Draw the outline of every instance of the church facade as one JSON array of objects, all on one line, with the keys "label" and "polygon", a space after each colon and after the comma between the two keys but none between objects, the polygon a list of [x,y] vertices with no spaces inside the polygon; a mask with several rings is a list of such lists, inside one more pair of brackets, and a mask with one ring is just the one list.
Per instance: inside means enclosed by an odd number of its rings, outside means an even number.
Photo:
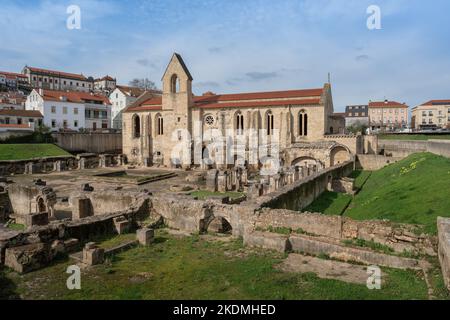
[{"label": "church facade", "polygon": [[[208,92],[199,97],[192,94],[192,83],[193,79],[180,54],[174,54],[171,59],[162,78],[163,96],[142,96],[124,111],[122,128],[123,142],[123,151],[129,162],[138,165],[158,165],[168,167],[211,166],[215,160],[217,167],[231,166],[237,163],[260,166],[265,157],[279,157],[283,165],[295,165],[305,161],[315,163],[324,168],[339,162],[350,159],[356,151],[354,147],[335,141],[334,137],[338,140],[343,137],[344,121],[334,114],[331,87],[329,83],[320,88],[312,89],[230,94],[216,94]],[[353,145],[356,139],[343,139]]]}]

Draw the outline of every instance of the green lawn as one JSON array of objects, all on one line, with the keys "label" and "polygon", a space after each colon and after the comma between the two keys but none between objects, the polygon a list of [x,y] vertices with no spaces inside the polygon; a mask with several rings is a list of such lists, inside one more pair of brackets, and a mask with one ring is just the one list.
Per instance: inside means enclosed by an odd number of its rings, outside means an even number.
[{"label": "green lawn", "polygon": [[197,191],[191,192],[190,195],[199,199],[199,200],[203,200],[207,199],[211,197],[223,196],[224,197],[229,197],[232,199],[236,199],[241,197],[245,194],[241,192],[222,192],[224,193],[219,192],[215,192],[204,190],[199,190]]},{"label": "green lawn", "polygon": [[363,186],[370,176],[372,172],[370,171],[356,170],[352,172],[352,174],[348,177],[355,179],[354,183],[355,187],[355,188],[359,189]]},{"label": "green lawn", "polygon": [[440,135],[435,135],[415,134],[380,134],[378,139],[387,140],[424,140],[437,139],[441,139],[450,140],[450,135],[446,134]]},{"label": "green lawn", "polygon": [[421,273],[414,271],[383,269],[385,273],[384,282],[381,290],[370,290],[363,284],[350,284],[335,280],[321,279],[311,273],[300,274],[277,271],[274,267],[285,256],[273,252],[242,247],[242,241],[237,239],[227,242],[206,240],[196,236],[180,238],[158,231],[155,244],[148,247],[139,246],[118,254],[104,265],[82,270],[81,281],[81,290],[68,290],[66,286],[67,274],[66,269],[74,261],[62,260],[46,268],[21,276],[6,270],[0,270],[0,299],[14,296],[26,299],[231,299],[235,300],[244,299],[427,299],[427,289]]},{"label": "green lawn", "polygon": [[306,208],[301,211],[318,212],[329,215],[341,215],[347,206],[352,200],[352,196],[347,194],[339,193],[335,192],[325,191],[310,205]]},{"label": "green lawn", "polygon": [[24,160],[41,157],[62,156],[69,156],[70,154],[57,146],[53,144],[0,144],[0,160]]},{"label": "green lawn", "polygon": [[450,159],[429,153],[417,153],[377,171],[373,172],[360,192],[356,196],[345,213],[349,217],[362,220],[371,219],[387,219],[397,222],[420,224],[426,225],[425,231],[436,234],[436,216],[450,216]]}]

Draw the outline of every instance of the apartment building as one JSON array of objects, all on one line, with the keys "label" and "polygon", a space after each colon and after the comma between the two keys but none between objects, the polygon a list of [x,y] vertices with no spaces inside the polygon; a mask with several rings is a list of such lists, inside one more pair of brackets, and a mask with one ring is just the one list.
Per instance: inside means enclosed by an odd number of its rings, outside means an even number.
[{"label": "apartment building", "polygon": [[384,100],[386,101],[370,101],[368,105],[369,124],[372,130],[383,129],[392,130],[400,128],[407,127],[409,122],[408,115],[408,107],[405,103],[401,103],[394,101]]},{"label": "apartment building", "polygon": [[97,79],[94,80],[94,90],[98,91],[102,91],[110,93],[112,91],[116,88],[116,79],[112,78],[112,77],[108,75],[104,77]]},{"label": "apartment building", "polygon": [[27,78],[30,85],[34,88],[38,88],[48,90],[60,90],[81,91],[88,92],[93,89],[93,79],[85,77],[83,74],[77,74],[64,72],[25,66],[22,72]]},{"label": "apartment building", "polygon": [[446,100],[431,100],[413,108],[412,111],[412,121],[414,129],[436,129],[440,128],[445,129],[450,129],[450,99]]}]

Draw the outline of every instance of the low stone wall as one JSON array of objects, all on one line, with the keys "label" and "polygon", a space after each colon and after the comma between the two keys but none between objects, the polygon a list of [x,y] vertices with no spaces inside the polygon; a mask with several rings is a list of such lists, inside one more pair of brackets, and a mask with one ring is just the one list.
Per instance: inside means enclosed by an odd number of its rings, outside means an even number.
[{"label": "low stone wall", "polygon": [[348,176],[354,169],[354,161],[350,161],[330,168],[328,168],[306,178],[284,187],[272,193],[257,198],[256,201],[260,207],[279,208],[294,210],[301,210],[309,205],[323,193],[327,188],[331,188],[332,179],[339,179]]},{"label": "low stone wall", "polygon": [[450,140],[429,140],[427,146],[427,151],[435,154],[450,158]]},{"label": "low stone wall", "polygon": [[425,254],[435,255],[433,248],[433,239],[425,235],[419,234],[417,226],[406,224],[393,224],[387,221],[380,221],[376,220],[366,221],[360,221],[340,216],[330,216],[317,213],[301,213],[294,211],[279,209],[272,209],[264,208],[255,217],[253,222],[256,230],[265,230],[269,228],[289,228],[295,231],[298,230],[308,234],[340,240],[363,239],[361,240],[371,241],[385,245],[400,253],[406,251]]},{"label": "low stone wall", "polygon": [[443,140],[434,139],[426,141],[402,140],[379,140],[379,147],[384,150],[384,154],[388,155],[392,155],[394,157],[405,157],[413,153],[424,152],[429,152],[450,158],[450,140]]},{"label": "low stone wall", "polygon": [[403,159],[405,157],[389,157],[382,155],[371,154],[363,155],[361,154],[356,156],[356,168],[362,170],[366,170],[373,171],[378,170],[390,164],[394,163]]},{"label": "low stone wall", "polygon": [[444,280],[446,286],[449,291],[450,289],[450,218],[446,218],[438,217],[437,221],[438,235],[438,253]]},{"label": "low stone wall", "polygon": [[52,135],[56,140],[56,144],[65,150],[72,152],[80,152],[103,153],[122,153],[122,137],[121,133],[53,133]]},{"label": "low stone wall", "polygon": [[116,218],[126,219],[132,227],[136,227],[139,221],[144,220],[150,214],[149,201],[148,197],[141,197],[126,210],[98,216],[94,216],[75,221],[66,221],[54,222],[45,226],[37,226],[30,228],[24,232],[10,232],[7,234],[0,235],[0,261],[18,272],[27,272],[41,268],[45,266],[49,263],[60,253],[69,253],[74,251],[80,249],[80,244],[90,240],[94,235],[109,234],[113,234],[118,232],[115,223]]},{"label": "low stone wall", "polygon": [[27,160],[6,160],[0,161],[0,175],[7,175],[22,174],[29,173],[29,174],[41,172],[50,172],[55,171],[55,163],[58,162],[62,163],[67,169],[65,170],[77,169],[77,164],[76,160],[74,156],[59,156],[57,157],[45,157]]}]

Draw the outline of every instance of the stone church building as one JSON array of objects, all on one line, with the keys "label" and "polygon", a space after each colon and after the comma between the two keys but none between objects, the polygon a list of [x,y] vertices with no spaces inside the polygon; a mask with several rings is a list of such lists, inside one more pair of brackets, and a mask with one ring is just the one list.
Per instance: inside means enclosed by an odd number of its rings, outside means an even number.
[{"label": "stone church building", "polygon": [[[202,159],[210,158],[220,148],[208,148],[209,132],[217,132],[224,135],[229,129],[243,152],[239,155],[231,158],[243,164],[261,165],[261,161],[254,163],[249,159],[255,156],[250,153],[250,132],[257,132],[256,143],[260,146],[264,145],[268,147],[268,156],[279,156],[283,165],[288,166],[314,163],[323,168],[351,159],[358,149],[358,137],[344,135],[344,118],[334,113],[331,86],[328,82],[322,88],[297,90],[230,94],[216,94],[208,92],[196,97],[192,92],[192,84],[193,78],[180,55],[175,53],[172,57],[162,78],[163,96],[143,95],[123,112],[123,151],[129,162],[138,165],[158,165],[168,167],[187,166],[184,161],[181,166],[172,152],[182,140],[187,141],[185,149],[195,148],[192,137],[200,136],[202,141],[200,147]],[[188,155],[189,165],[197,163],[194,158],[195,151]],[[275,142],[278,148],[270,149]],[[200,168],[205,165],[203,159],[200,164]],[[235,164],[227,162],[228,166]]]}]

